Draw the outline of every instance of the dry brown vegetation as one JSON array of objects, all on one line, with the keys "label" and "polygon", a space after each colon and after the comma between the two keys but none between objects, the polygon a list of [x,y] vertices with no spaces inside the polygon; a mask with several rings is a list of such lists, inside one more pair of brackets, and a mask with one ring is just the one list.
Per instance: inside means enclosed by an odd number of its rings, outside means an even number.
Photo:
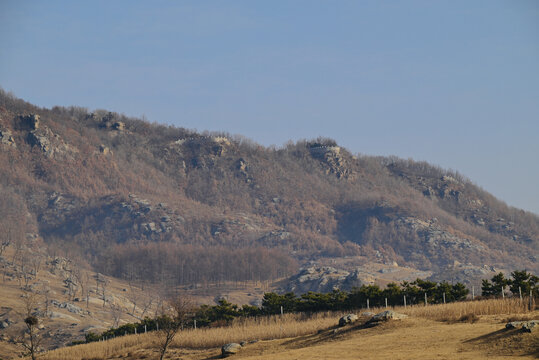
[{"label": "dry brown vegetation", "polygon": [[501,315],[520,314],[529,314],[528,304],[525,300],[521,301],[517,298],[510,299],[493,299],[473,301],[456,302],[447,304],[440,304],[424,306],[413,306],[405,309],[401,308],[398,311],[414,317],[419,317],[439,321],[457,321],[464,319],[468,316]]},{"label": "dry brown vegetation", "polygon": [[[394,358],[411,359],[419,356],[445,354],[445,358],[485,358],[493,356],[512,354],[529,355],[539,339],[536,333],[529,336],[524,334],[519,339],[521,348],[515,348],[512,341],[510,350],[498,347],[498,353],[488,353],[488,339],[497,339],[498,330],[504,327],[499,320],[512,316],[539,317],[539,311],[530,312],[517,301],[509,300],[484,300],[443,305],[401,307],[394,310],[410,315],[409,319],[368,329],[362,325],[367,318],[345,331],[334,334],[333,330],[341,313],[322,313],[310,316],[293,314],[252,319],[237,320],[229,327],[224,328],[188,329],[180,332],[171,347],[172,353],[183,358],[194,359],[214,358],[220,346],[226,343],[254,340],[267,340],[248,345],[239,357],[280,359],[305,358],[328,358],[353,359],[358,353],[352,349],[361,345],[362,356],[375,359],[377,351],[381,351],[381,358]],[[154,349],[158,346],[156,336],[150,333],[113,339],[108,341],[88,344],[56,350],[43,355],[43,359],[55,360],[100,359],[120,358],[131,359],[140,358],[155,359],[158,355]],[[458,321],[464,316],[478,318],[473,321]],[[462,352],[463,356],[456,356],[456,351]]]},{"label": "dry brown vegetation", "polygon": [[[40,235],[51,253],[85,259],[95,270],[130,280],[148,280],[180,283],[257,280],[275,279],[293,273],[300,262],[323,257],[362,256],[438,272],[456,259],[462,263],[493,264],[501,268],[539,270],[537,259],[532,256],[539,247],[539,218],[533,214],[508,207],[456,172],[444,170],[426,163],[392,157],[354,156],[344,149],[334,150],[336,143],[328,138],[290,143],[280,148],[264,148],[242,137],[225,134],[196,133],[185,129],[154,124],[101,110],[92,112],[80,107],[41,109],[0,90],[0,129],[12,132],[17,147],[0,144],[0,186],[3,194],[12,194],[30,214],[23,227]],[[438,228],[471,243],[472,247],[446,246],[425,246],[426,232],[402,224],[403,217],[429,221],[435,219]],[[38,133],[48,135],[51,144],[38,146],[28,141],[32,129],[22,126],[21,117],[32,113],[41,115]],[[125,124],[115,128],[114,123]]]}]

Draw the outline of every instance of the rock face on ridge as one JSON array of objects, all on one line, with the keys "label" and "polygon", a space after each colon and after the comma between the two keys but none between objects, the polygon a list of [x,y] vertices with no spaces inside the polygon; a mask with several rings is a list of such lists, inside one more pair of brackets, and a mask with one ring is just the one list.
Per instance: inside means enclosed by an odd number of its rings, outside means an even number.
[{"label": "rock face on ridge", "polygon": [[306,293],[310,291],[317,292],[330,292],[337,289],[344,290],[350,290],[354,287],[359,287],[365,284],[369,284],[374,282],[373,279],[367,279],[363,277],[361,271],[355,270],[351,272],[326,266],[327,267],[311,267],[303,269],[296,275],[290,278],[290,279],[285,290],[300,294]]},{"label": "rock face on ridge", "polygon": [[309,148],[311,154],[314,158],[318,159],[322,162],[327,166],[326,173],[329,174],[335,174],[339,179],[346,178],[350,177],[351,173],[350,168],[343,154],[341,147],[337,146],[330,146],[318,144],[314,143]]},{"label": "rock face on ridge", "polygon": [[58,134],[54,134],[51,129],[47,127],[38,128],[28,133],[27,140],[32,147],[37,147],[43,152],[46,157],[53,158],[65,159],[66,157],[73,158],[73,154],[78,153],[78,149],[75,148],[66,143]]}]

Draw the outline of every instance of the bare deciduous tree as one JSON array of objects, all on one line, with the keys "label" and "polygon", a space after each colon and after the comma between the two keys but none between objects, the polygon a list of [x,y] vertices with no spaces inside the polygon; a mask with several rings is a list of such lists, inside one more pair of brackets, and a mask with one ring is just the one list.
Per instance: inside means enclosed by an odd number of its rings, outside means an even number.
[{"label": "bare deciduous tree", "polygon": [[10,189],[4,188],[0,188],[0,255],[0,257],[9,244],[22,243],[24,239],[26,230],[26,217],[27,209],[23,198]]},{"label": "bare deciduous tree", "polygon": [[[100,294],[103,301],[103,307],[105,307],[106,303],[106,295],[107,287],[110,282],[109,280],[102,275],[98,273],[95,275],[96,283],[96,293]],[[99,288],[101,285],[101,291]]]},{"label": "bare deciduous tree", "polygon": [[40,310],[42,302],[41,299],[41,295],[30,291],[24,291],[23,295],[24,307],[23,320],[25,324],[25,328],[20,336],[15,341],[26,350],[27,354],[31,356],[32,360],[36,359],[39,348],[42,338],[38,333],[40,320]]},{"label": "bare deciduous tree", "polygon": [[175,298],[166,302],[161,309],[161,316],[158,318],[159,330],[157,334],[159,341],[160,360],[163,360],[169,346],[180,329],[182,329],[188,320],[190,315],[193,311],[193,302],[187,297],[176,296]]},{"label": "bare deciduous tree", "polygon": [[142,294],[143,296],[141,289],[136,288],[133,283],[129,282],[129,291],[127,295],[127,297],[131,302],[133,305],[133,309],[132,307],[131,314],[136,317],[136,309],[137,305],[142,299]]},{"label": "bare deciduous tree", "polygon": [[74,272],[74,276],[80,286],[81,292],[81,296],[84,300],[86,303],[86,307],[88,310],[89,306],[90,290],[90,277],[89,272],[78,269],[77,268]]},{"label": "bare deciduous tree", "polygon": [[109,311],[113,321],[113,327],[118,327],[123,311],[123,309],[120,305],[115,302],[110,302],[108,306],[109,307]]},{"label": "bare deciduous tree", "polygon": [[146,290],[142,295],[141,303],[140,301],[142,311],[141,316],[142,319],[144,319],[145,315],[150,309],[155,301],[155,297],[151,291]]}]

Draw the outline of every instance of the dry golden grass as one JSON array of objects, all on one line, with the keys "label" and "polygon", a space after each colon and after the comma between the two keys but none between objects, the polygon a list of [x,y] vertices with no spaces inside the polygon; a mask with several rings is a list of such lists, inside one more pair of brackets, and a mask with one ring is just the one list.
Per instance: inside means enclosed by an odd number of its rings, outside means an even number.
[{"label": "dry golden grass", "polygon": [[[222,346],[224,343],[257,340],[263,340],[295,337],[315,333],[320,329],[327,328],[336,324],[336,320],[340,317],[342,313],[325,312],[308,316],[300,314],[285,314],[282,318],[278,316],[262,317],[254,319],[236,319],[230,327],[216,328],[187,329],[179,333],[172,344],[171,348],[181,348],[202,349]],[[58,360],[93,359],[105,359],[115,354],[131,351],[139,347],[152,348],[157,347],[158,339],[154,333],[132,335],[101,342],[87,344],[66,348],[59,349],[45,354],[42,359]]]},{"label": "dry golden grass", "polygon": [[[237,319],[231,327],[221,328],[209,328],[185,330],[179,333],[171,347],[171,351],[185,351],[185,349],[210,349],[215,354],[217,348],[226,343],[254,340],[289,339],[299,338],[307,336],[315,336],[319,330],[334,327],[342,313],[327,312],[309,316],[298,314],[287,314],[282,317],[278,316],[262,317],[255,319]],[[475,329],[494,329],[500,326],[493,323],[492,315],[537,317],[537,311],[531,313],[517,299],[497,300],[489,300],[475,301],[437,305],[400,307],[394,308],[395,311],[408,314],[411,318],[410,323],[414,330],[407,330],[407,334],[412,338],[414,332],[425,334],[429,332],[421,328],[422,324],[426,324],[430,327],[438,329],[441,325],[449,338],[461,339],[463,335],[452,335],[450,331],[462,331],[451,327],[464,325],[468,335],[474,333]],[[151,351],[157,347],[158,339],[154,333],[132,335],[101,342],[81,345],[52,351],[42,356],[43,360],[78,360],[124,358],[130,359],[143,358],[153,359],[156,355]],[[486,316],[489,320],[490,324],[435,325],[441,322],[474,322],[478,316]],[[376,312],[386,310],[378,308],[370,310]],[[254,348],[265,346],[258,343]],[[378,330],[373,330],[372,334],[376,335]],[[418,319],[428,319],[428,323]],[[399,351],[399,347],[395,347],[393,351]],[[192,355],[198,359],[202,355]],[[261,348],[263,354],[267,349]],[[280,343],[284,340],[274,340]],[[392,353],[388,347],[387,352]],[[280,357],[276,354],[275,359]]]},{"label": "dry golden grass", "polygon": [[479,316],[488,315],[506,315],[525,314],[529,312],[526,301],[521,301],[517,298],[509,298],[507,299],[493,299],[473,301],[458,302],[446,304],[442,304],[422,306],[401,307],[395,309],[396,311],[401,312],[414,317],[419,317],[439,321],[457,321],[462,318],[471,315]]}]

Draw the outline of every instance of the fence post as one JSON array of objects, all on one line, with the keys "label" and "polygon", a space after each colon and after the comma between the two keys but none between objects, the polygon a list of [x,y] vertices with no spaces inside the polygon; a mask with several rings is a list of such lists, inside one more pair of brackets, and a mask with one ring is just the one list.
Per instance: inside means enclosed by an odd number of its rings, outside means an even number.
[{"label": "fence post", "polygon": [[530,289],[529,305],[529,310],[532,311],[533,303],[532,290]]},{"label": "fence post", "polygon": [[519,287],[519,295],[520,301],[522,304],[522,293],[520,285]]},{"label": "fence post", "polygon": [[369,299],[367,299],[367,308],[369,311],[370,308]]},{"label": "fence post", "polygon": [[280,336],[282,339],[283,331],[283,318],[282,320],[283,314],[283,306],[280,307],[281,312],[280,329]]},{"label": "fence post", "polygon": [[387,309],[388,308],[388,304],[387,297],[385,299],[385,308]]},{"label": "fence post", "polygon": [[427,306],[427,293],[425,292],[424,296],[425,306]]},{"label": "fence post", "polygon": [[502,299],[505,299],[504,290],[504,286],[502,286],[502,290],[501,291],[502,295]]},{"label": "fence post", "polygon": [[447,293],[443,292],[443,303],[446,304],[446,294]]},{"label": "fence post", "polygon": [[144,328],[144,332],[146,335],[147,331],[147,326],[145,323]]},{"label": "fence post", "polygon": [[137,335],[137,328],[135,327],[134,331],[135,329],[135,335]]},{"label": "fence post", "polygon": [[197,323],[195,318],[194,323],[194,328],[196,331],[197,327]]},{"label": "fence post", "polygon": [[475,296],[475,290],[474,292],[475,289],[473,285],[472,287],[472,300],[474,300]]},{"label": "fence post", "polygon": [[404,305],[405,309],[407,305],[406,302],[406,297],[404,294]]}]

